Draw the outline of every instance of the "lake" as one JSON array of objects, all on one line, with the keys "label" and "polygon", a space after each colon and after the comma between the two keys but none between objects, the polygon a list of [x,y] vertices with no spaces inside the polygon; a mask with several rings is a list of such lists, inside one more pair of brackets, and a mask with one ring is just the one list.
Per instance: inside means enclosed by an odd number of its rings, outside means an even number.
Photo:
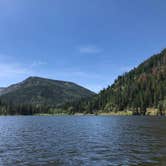
[{"label": "lake", "polygon": [[0,116],[0,165],[11,166],[21,165],[34,166],[38,165],[45,166],[82,166],[95,166],[138,165],[143,166],[166,165],[166,117],[121,116],[5,116]]}]

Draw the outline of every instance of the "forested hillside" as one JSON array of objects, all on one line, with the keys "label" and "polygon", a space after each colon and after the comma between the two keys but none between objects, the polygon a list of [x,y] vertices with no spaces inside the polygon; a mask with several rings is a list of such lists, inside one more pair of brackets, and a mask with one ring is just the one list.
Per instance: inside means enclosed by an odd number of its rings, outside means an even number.
[{"label": "forested hillside", "polygon": [[63,107],[66,109],[72,109],[74,113],[75,111],[93,113],[99,111],[105,112],[109,112],[114,111],[114,112],[128,110],[132,110],[133,114],[140,114],[145,115],[148,108],[157,108],[160,115],[165,114],[166,108],[166,48],[161,53],[153,56],[129,72],[122,75],[118,77],[112,85],[105,89],[104,89],[97,95],[90,100],[84,100],[67,104]]},{"label": "forested hillside", "polygon": [[20,83],[10,86],[11,87],[1,89],[0,94],[0,114],[22,114],[26,115],[38,113],[66,113],[70,114],[79,113],[93,113],[106,112],[108,113],[113,112],[132,111],[132,114],[137,115],[143,115],[147,114],[147,110],[150,109],[157,110],[157,115],[162,115],[166,114],[166,49],[159,54],[153,56],[129,72],[122,75],[117,78],[113,84],[105,89],[101,90],[101,93],[95,95],[94,93],[88,90],[73,83],[61,81],[58,81],[36,77],[31,77]]},{"label": "forested hillside", "polygon": [[92,97],[95,93],[89,90],[74,83],[70,82],[54,80],[37,77],[30,77],[28,78],[22,82],[12,85],[6,88],[2,88],[0,92],[0,113],[3,114],[24,114],[43,113],[41,112],[47,113],[52,109],[60,106],[67,102],[71,102],[83,98]]}]

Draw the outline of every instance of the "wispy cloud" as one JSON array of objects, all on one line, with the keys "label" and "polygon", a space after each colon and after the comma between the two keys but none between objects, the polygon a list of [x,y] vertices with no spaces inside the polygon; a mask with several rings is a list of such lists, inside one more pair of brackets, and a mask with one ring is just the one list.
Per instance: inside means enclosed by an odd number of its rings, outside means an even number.
[{"label": "wispy cloud", "polygon": [[37,67],[42,66],[48,64],[46,62],[40,61],[33,61],[31,65],[32,69],[33,67]]},{"label": "wispy cloud", "polygon": [[20,75],[27,75],[32,73],[32,71],[27,68],[24,67],[18,64],[10,63],[0,63],[0,72],[1,70],[0,75],[1,79],[2,77],[5,78],[11,78],[16,77]]},{"label": "wispy cloud", "polygon": [[101,49],[100,49],[95,46],[83,46],[79,47],[79,49],[80,53],[93,54],[102,52],[101,51]]},{"label": "wispy cloud", "polygon": [[26,63],[22,64],[22,63],[17,61],[11,56],[6,55],[2,54],[0,54],[0,79],[8,79],[12,78],[10,79],[21,77],[25,77],[30,75],[34,75],[38,72],[34,72],[38,69],[37,68],[43,65],[46,65],[47,63],[40,60],[33,61],[32,63]]},{"label": "wispy cloud", "polygon": [[19,82],[23,80],[27,77],[32,76],[34,76],[38,74],[36,68],[32,68],[30,64],[22,64],[17,62],[13,62],[9,61],[11,62],[2,61],[1,63],[0,61],[0,87],[5,87],[17,82]]},{"label": "wispy cloud", "polygon": [[34,62],[30,64],[22,64],[22,63],[17,61],[11,56],[6,55],[2,54],[0,54],[0,78],[1,84],[5,84],[5,82],[8,82],[10,80],[14,80],[20,78],[24,78],[30,75],[34,75],[35,73],[35,67],[44,63],[41,62],[39,61]]}]

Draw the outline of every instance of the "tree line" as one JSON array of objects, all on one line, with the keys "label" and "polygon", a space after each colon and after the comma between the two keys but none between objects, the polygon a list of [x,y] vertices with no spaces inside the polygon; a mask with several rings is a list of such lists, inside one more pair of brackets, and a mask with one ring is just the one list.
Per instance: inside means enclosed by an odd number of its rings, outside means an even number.
[{"label": "tree line", "polygon": [[99,111],[104,112],[111,112],[111,111],[115,112],[127,110],[131,110],[134,115],[145,115],[147,112],[147,108],[151,108],[158,109],[158,114],[161,115],[166,114],[166,49],[159,54],[153,56],[149,59],[144,62],[136,68],[127,73],[125,73],[117,78],[112,86],[108,86],[107,88],[102,90],[99,94],[95,96],[91,99],[77,101],[73,103],[67,103],[64,108],[72,109],[75,112],[95,113]]},{"label": "tree line", "polygon": [[85,113],[96,114],[99,112],[114,112],[131,110],[134,115],[145,115],[147,112],[147,108],[157,109],[159,115],[166,115],[166,49],[159,54],[153,56],[129,72],[122,75],[118,77],[112,85],[100,91],[100,93],[94,96],[89,98],[85,98],[71,102],[68,102],[58,107],[53,107],[46,104],[37,104],[33,105],[29,104],[15,104],[10,101],[6,102],[0,101],[0,114],[4,115],[9,114],[13,115],[16,114],[27,115],[31,115],[41,113],[47,113],[51,114],[62,113],[72,114],[77,113]]}]

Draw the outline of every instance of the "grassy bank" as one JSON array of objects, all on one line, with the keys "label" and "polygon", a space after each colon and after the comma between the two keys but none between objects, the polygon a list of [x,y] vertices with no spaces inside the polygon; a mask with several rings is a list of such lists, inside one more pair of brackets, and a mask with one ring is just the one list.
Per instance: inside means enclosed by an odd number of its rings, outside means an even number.
[{"label": "grassy bank", "polygon": [[68,115],[70,114],[64,113],[54,113],[56,114],[48,113],[37,113],[39,114],[34,114],[34,116],[59,116]]},{"label": "grassy bank", "polygon": [[66,113],[62,113],[50,114],[43,113],[37,114],[33,114],[36,116],[61,116],[66,115],[79,116],[83,116],[87,115],[90,116],[95,116],[100,115],[98,116],[102,115],[107,116],[119,115],[123,116],[121,115],[126,116],[132,115],[132,111],[121,111],[119,112],[97,112],[96,114],[92,114],[80,113],[70,114]]},{"label": "grassy bank", "polygon": [[159,114],[159,110],[154,108],[148,108],[146,114],[146,115],[153,116],[158,116]]},{"label": "grassy bank", "polygon": [[100,112],[96,114],[99,115],[106,115],[110,116],[108,115],[112,116],[110,115],[115,116],[117,115],[120,116],[118,115],[123,116],[131,116],[132,115],[132,111],[120,111],[118,112]]}]

